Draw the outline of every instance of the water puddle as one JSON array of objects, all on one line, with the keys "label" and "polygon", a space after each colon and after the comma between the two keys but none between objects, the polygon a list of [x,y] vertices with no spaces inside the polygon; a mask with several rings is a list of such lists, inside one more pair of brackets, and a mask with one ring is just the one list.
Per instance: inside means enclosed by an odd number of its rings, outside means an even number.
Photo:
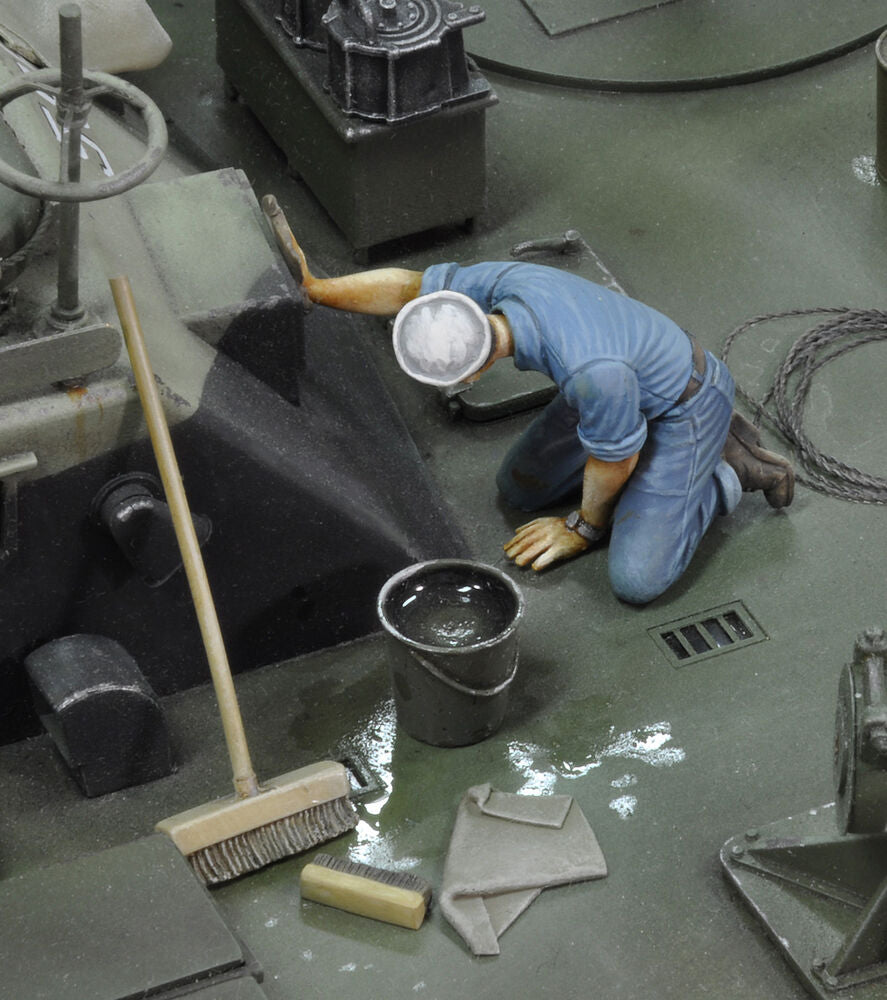
[{"label": "water puddle", "polygon": [[857,179],[868,185],[877,186],[879,182],[874,155],[864,155],[853,158],[852,165],[853,172]]},{"label": "water puddle", "polygon": [[349,849],[349,858],[354,861],[389,870],[408,871],[419,865],[419,859],[411,856],[394,857],[391,842],[395,830],[382,831],[381,815],[392,794],[394,787],[393,761],[397,732],[394,699],[388,698],[379,703],[371,715],[345,736],[344,742],[355,749],[371,770],[380,783],[380,795],[361,802],[359,810],[362,817],[355,829],[356,841]]},{"label": "water puddle", "polygon": [[[522,794],[537,795],[551,794],[562,779],[573,780],[585,777],[610,761],[635,761],[654,769],[676,766],[685,759],[686,754],[682,747],[674,745],[671,725],[667,720],[620,732],[611,727],[607,743],[585,755],[570,759],[536,744],[522,741],[511,741],[507,747],[507,755],[512,767],[523,779],[523,783],[517,791]],[[638,807],[638,797],[634,794],[623,794],[611,800],[608,805],[624,820],[634,815]],[[611,787],[620,791],[640,785],[640,777],[633,773],[625,773],[610,780]]]},{"label": "water puddle", "polygon": [[623,819],[628,819],[633,815],[637,807],[638,801],[636,797],[632,795],[625,795],[612,800],[609,804],[609,808],[613,810]]}]

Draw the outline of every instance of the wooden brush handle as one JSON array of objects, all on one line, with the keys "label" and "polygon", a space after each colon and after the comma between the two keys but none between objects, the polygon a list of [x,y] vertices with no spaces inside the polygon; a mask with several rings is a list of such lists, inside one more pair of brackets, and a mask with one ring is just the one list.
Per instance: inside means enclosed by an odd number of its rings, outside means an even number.
[{"label": "wooden brush handle", "polygon": [[257,778],[253,769],[225,648],[196,534],[167,424],[158,392],[128,279],[123,275],[109,280],[164,489],[191,593],[213,681],[232,767],[235,790],[240,797],[254,796],[259,792]]}]

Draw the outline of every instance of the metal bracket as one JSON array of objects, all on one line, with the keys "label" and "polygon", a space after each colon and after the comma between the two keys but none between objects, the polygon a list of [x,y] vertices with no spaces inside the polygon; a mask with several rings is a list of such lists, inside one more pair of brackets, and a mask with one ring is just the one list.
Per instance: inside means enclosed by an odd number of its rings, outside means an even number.
[{"label": "metal bracket", "polygon": [[84,379],[91,374],[107,369],[119,361],[121,350],[121,334],[115,326],[103,323],[91,323],[59,331],[48,322],[38,329],[38,336],[34,338],[16,334],[6,334],[0,344],[0,402],[27,398],[30,394],[47,392],[51,385]]},{"label": "metal bracket", "polygon": [[0,567],[6,564],[16,553],[18,546],[18,476],[37,467],[38,461],[34,452],[27,452],[9,456],[0,460]]},{"label": "metal bracket", "polygon": [[887,834],[838,834],[836,827],[836,810],[829,805],[732,838],[720,852],[726,874],[815,997],[845,1000],[885,1000],[887,996]]},{"label": "metal bracket", "polygon": [[850,986],[880,982],[882,990],[887,979],[887,879],[883,879],[870,899],[853,929],[831,961],[820,959],[814,960],[813,971],[829,989],[844,989]]},{"label": "metal bracket", "polygon": [[725,872],[814,995],[822,999],[839,996],[844,1000],[887,1000],[887,768],[884,763],[887,740],[887,631],[871,627],[856,639],[853,661],[843,668],[839,684],[834,767],[836,802],[731,839],[720,851]]}]

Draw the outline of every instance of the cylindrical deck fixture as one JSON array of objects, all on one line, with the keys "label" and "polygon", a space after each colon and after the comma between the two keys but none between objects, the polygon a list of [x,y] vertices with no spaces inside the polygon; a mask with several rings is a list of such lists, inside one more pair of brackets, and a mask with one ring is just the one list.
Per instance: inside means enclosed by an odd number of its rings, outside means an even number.
[{"label": "cylindrical deck fixture", "polygon": [[887,30],[878,39],[876,43],[877,75],[877,99],[876,116],[877,138],[876,167],[878,175],[882,182],[887,183]]}]

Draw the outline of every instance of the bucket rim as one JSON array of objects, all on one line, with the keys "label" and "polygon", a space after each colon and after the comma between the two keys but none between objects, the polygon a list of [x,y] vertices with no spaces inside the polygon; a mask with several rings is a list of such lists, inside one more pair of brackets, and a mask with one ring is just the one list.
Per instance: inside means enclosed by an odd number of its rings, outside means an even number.
[{"label": "bucket rim", "polygon": [[[384,630],[397,640],[418,651],[433,653],[444,651],[449,655],[467,654],[498,645],[515,631],[524,613],[525,603],[523,593],[512,578],[499,568],[476,560],[455,558],[445,558],[421,561],[405,567],[390,577],[380,590],[376,605],[377,616]],[[504,585],[515,599],[516,607],[509,625],[491,638],[461,646],[447,647],[420,642],[402,633],[389,618],[385,610],[385,604],[392,591],[405,580],[431,569],[445,570],[451,568],[468,568],[485,573]]]}]

